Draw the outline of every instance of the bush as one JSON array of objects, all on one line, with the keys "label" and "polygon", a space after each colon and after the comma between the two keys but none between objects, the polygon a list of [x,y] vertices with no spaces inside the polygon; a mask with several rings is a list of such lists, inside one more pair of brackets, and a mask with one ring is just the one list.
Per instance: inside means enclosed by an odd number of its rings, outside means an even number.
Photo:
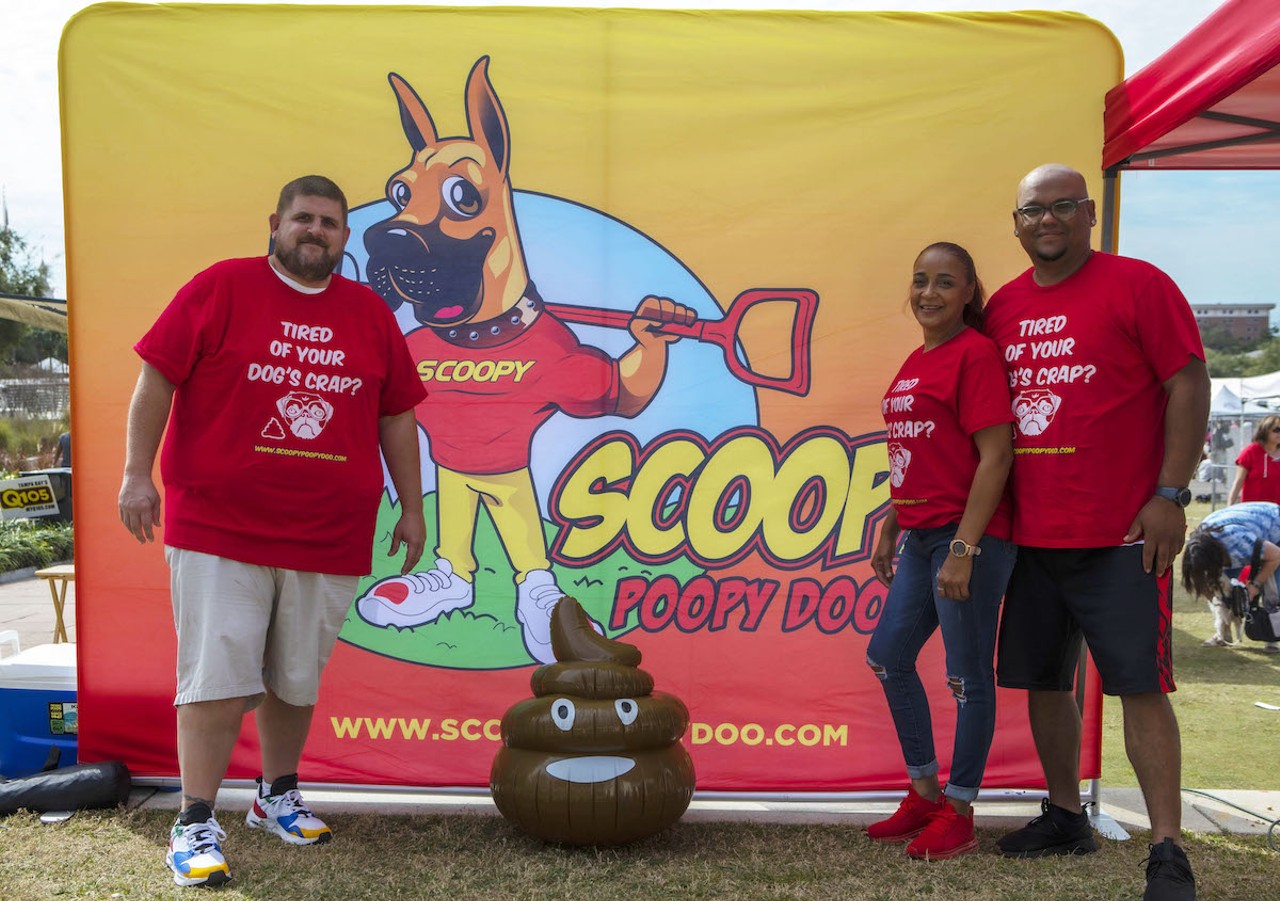
[{"label": "bush", "polygon": [[69,421],[66,417],[54,419],[20,416],[13,416],[0,419],[0,471],[11,473],[26,470],[48,468],[55,465],[58,454],[58,439],[61,434],[69,431]]},{"label": "bush", "polygon": [[0,524],[0,573],[31,567],[41,568],[56,562],[73,559],[73,526],[69,523],[47,523],[39,520],[27,521],[16,520]]}]

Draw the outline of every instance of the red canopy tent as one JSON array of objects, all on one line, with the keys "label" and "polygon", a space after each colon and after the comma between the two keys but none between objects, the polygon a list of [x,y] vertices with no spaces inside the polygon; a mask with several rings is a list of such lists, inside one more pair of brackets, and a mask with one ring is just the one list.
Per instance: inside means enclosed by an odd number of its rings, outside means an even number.
[{"label": "red canopy tent", "polygon": [[1217,10],[1160,57],[1108,92],[1105,103],[1103,163],[1105,182],[1102,242],[1104,249],[1114,249],[1115,183],[1119,169],[1280,169],[1280,4],[1275,0],[1227,0]]},{"label": "red canopy tent", "polygon": [[1280,7],[1274,0],[1229,0],[1164,54],[1106,94],[1103,167],[1171,169],[1270,169],[1280,167]]}]

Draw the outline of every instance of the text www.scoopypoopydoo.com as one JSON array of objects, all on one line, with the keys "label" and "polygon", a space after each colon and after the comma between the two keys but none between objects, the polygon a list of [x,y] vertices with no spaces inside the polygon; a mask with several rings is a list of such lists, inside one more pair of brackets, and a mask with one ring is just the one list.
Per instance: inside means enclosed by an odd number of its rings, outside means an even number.
[{"label": "text www.scoopypoopydoo.com", "polygon": [[[334,735],[340,739],[390,740],[394,739],[418,741],[432,740],[455,741],[501,741],[500,719],[459,718],[373,717],[331,717],[330,722]],[[688,734],[692,745],[730,745],[796,747],[845,747],[848,743],[849,728],[847,724],[786,723],[770,726],[754,723],[725,723],[713,724],[692,722]]]}]

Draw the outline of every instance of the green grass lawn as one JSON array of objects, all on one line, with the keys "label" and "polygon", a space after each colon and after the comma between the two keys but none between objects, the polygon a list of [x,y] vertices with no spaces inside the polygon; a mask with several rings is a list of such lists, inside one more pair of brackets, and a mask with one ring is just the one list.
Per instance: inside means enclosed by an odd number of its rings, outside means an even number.
[{"label": "green grass lawn", "polygon": [[[216,898],[282,901],[391,901],[401,899],[687,899],[906,899],[1040,901],[1109,901],[1141,895],[1146,844],[1140,833],[1130,842],[1102,842],[1098,853],[1084,857],[1018,861],[995,855],[996,831],[979,829],[980,853],[929,864],[908,859],[900,846],[874,844],[854,825],[791,826],[755,823],[682,823],[655,837],[621,849],[567,849],[528,839],[499,817],[472,815],[414,817],[330,816],[336,837],[329,846],[293,848],[268,835],[248,830],[239,816],[225,814],[226,849],[234,880],[212,895],[173,885],[162,857],[170,812],[150,810],[81,815],[60,826],[40,826],[34,816],[20,815],[0,821],[0,895],[7,901],[50,901],[69,898],[116,899]],[[1202,900],[1257,901],[1275,897],[1280,880],[1280,856],[1259,836],[1203,836],[1187,840]]]}]

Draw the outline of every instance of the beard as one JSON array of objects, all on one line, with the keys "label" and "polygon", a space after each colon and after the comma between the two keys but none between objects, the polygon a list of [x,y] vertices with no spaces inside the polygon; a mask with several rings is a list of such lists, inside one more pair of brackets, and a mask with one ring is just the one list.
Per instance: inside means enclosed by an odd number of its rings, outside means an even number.
[{"label": "beard", "polygon": [[[330,252],[326,245],[315,241],[301,240],[288,249],[277,246],[274,254],[279,263],[290,273],[306,281],[322,281],[332,273],[341,257],[341,252]],[[304,256],[301,249],[305,244],[319,247],[322,252],[319,256],[311,255]]]},{"label": "beard", "polygon": [[1046,252],[1036,248],[1035,253],[1037,258],[1044,262],[1054,262],[1066,255],[1068,248],[1065,244],[1057,250],[1050,252]]}]

